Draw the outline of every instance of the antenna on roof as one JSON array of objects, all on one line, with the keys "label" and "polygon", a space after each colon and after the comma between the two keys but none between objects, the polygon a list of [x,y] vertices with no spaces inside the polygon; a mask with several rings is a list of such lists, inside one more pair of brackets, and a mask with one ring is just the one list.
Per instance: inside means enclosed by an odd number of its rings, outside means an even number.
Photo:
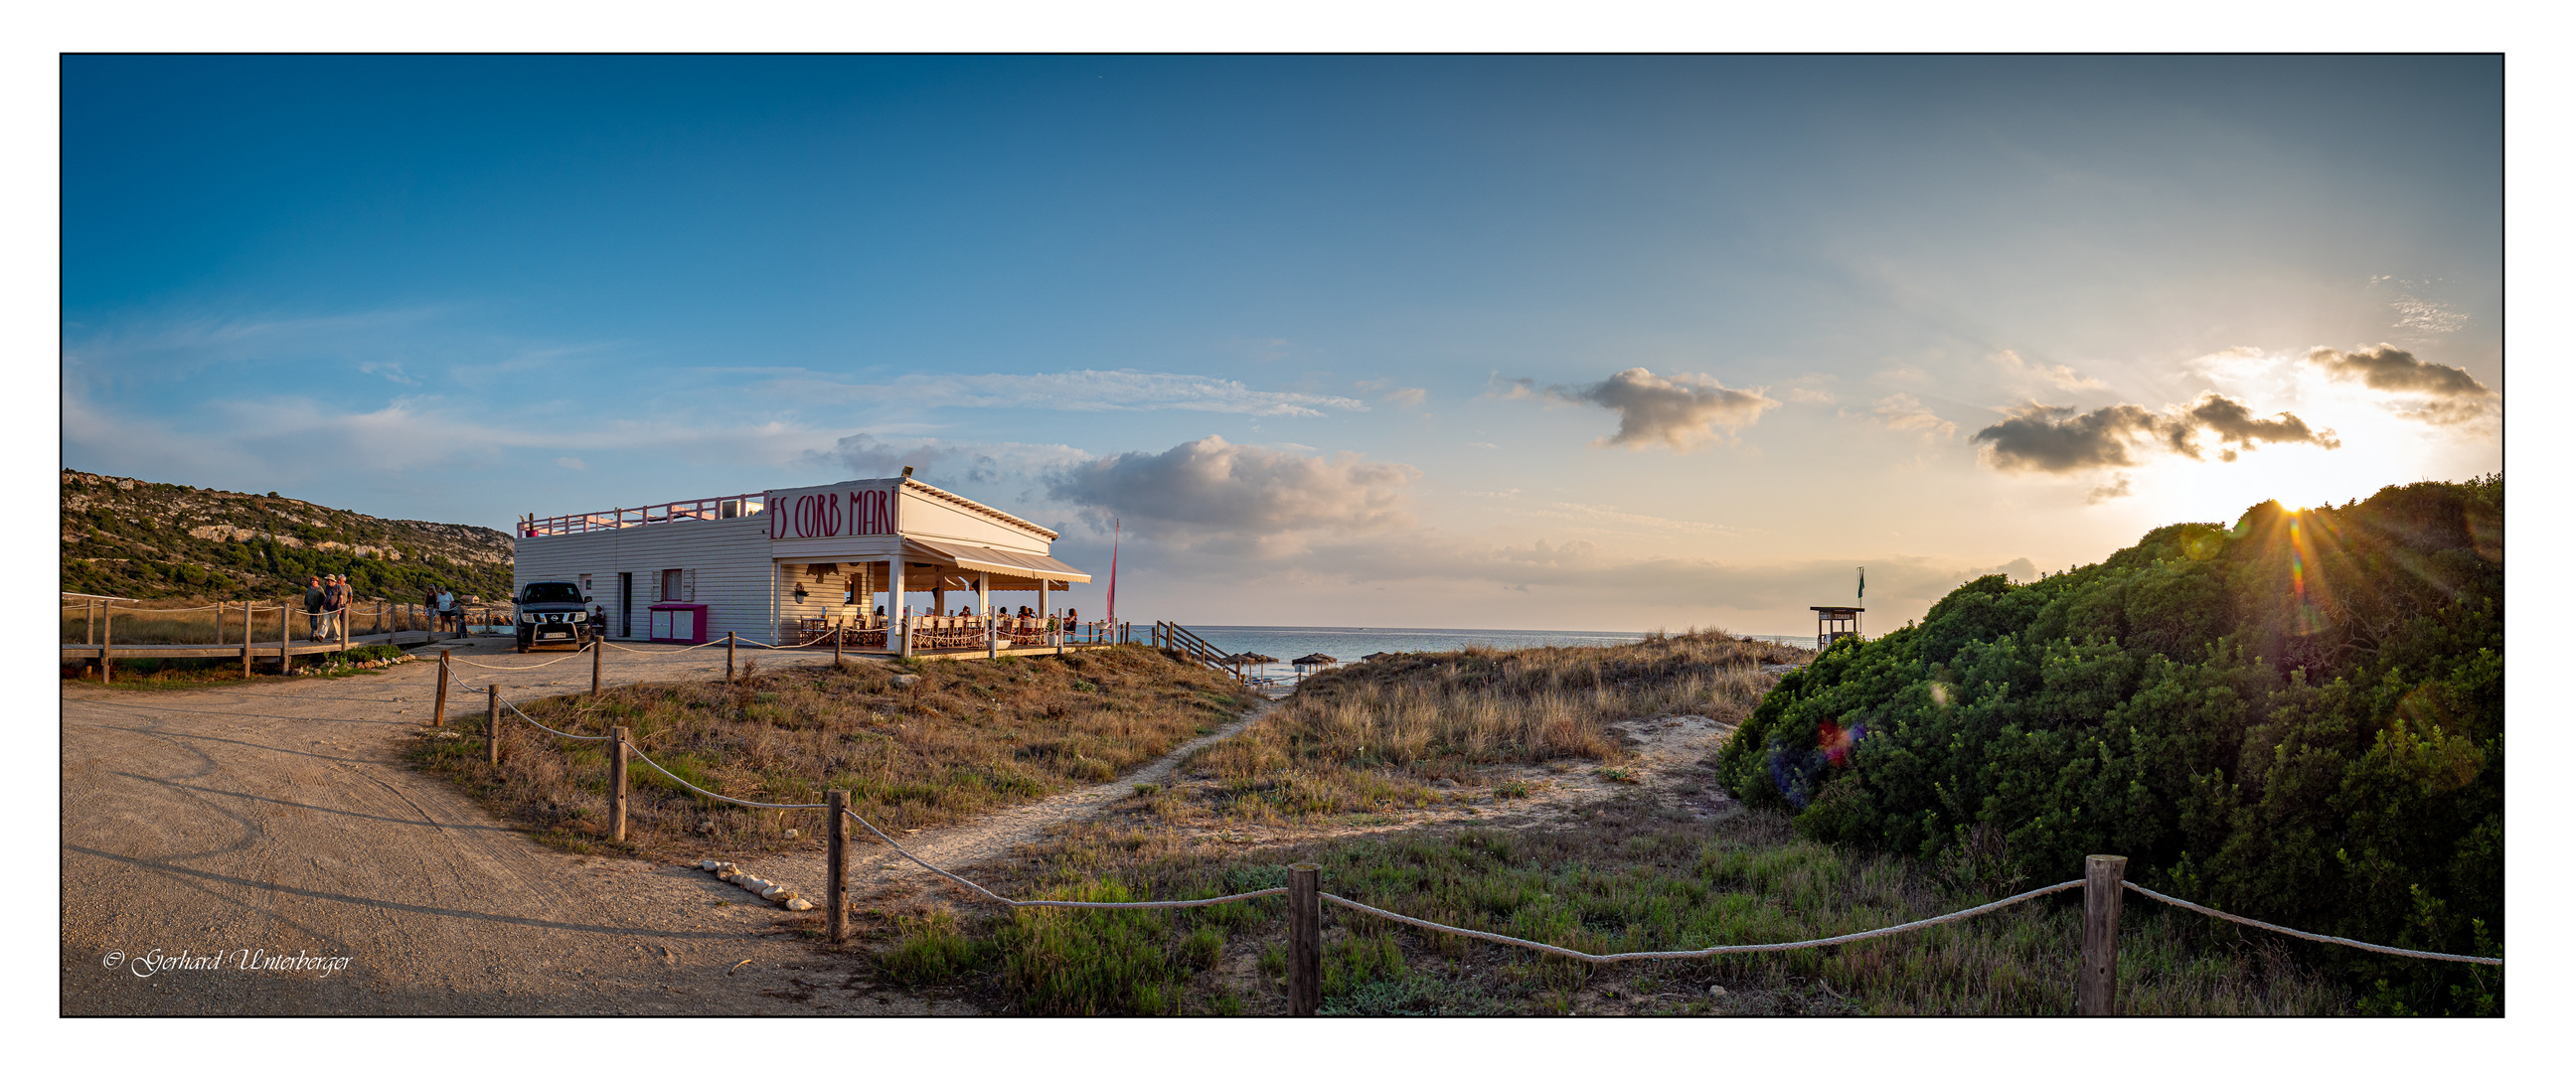
[{"label": "antenna on roof", "polygon": [[914,470],[913,466],[908,465],[903,467],[901,474],[901,478],[908,479],[912,476]]}]

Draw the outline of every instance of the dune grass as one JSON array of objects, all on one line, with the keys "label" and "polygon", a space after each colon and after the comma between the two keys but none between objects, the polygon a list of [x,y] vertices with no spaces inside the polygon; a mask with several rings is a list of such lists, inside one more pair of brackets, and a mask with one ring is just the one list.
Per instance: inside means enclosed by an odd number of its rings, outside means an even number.
[{"label": "dune grass", "polygon": [[[847,790],[857,810],[896,832],[949,822],[1085,784],[1109,780],[1239,716],[1258,701],[1221,674],[1185,665],[1141,647],[1117,647],[1046,658],[919,662],[909,667],[868,662],[775,670],[748,663],[739,680],[641,684],[520,703],[529,716],[567,733],[601,735],[619,723],[632,729],[639,747],[674,775],[716,792],[758,801],[813,802],[829,789]],[[484,762],[479,699],[467,699],[456,737],[421,736],[411,748],[413,763],[446,777],[548,842],[588,852],[607,849],[608,764],[600,744],[562,741],[505,718],[505,758],[497,770]],[[629,839],[617,851],[670,857],[819,844],[820,828],[811,815],[708,802],[639,763],[630,774]]]},{"label": "dune grass", "polygon": [[[1609,725],[1637,715],[1700,714],[1731,724],[1749,713],[1773,680],[1760,666],[1803,660],[1804,652],[1701,632],[1613,648],[1414,654],[1321,675],[1246,733],[1193,754],[1183,768],[1215,780],[1129,795],[1109,814],[1059,830],[1018,859],[977,868],[978,878],[1015,897],[1100,900],[1191,899],[1284,885],[1287,864],[1318,862],[1327,891],[1411,916],[1601,953],[1779,942],[1866,930],[1956,911],[2057,878],[2009,875],[1991,838],[1928,861],[1831,846],[1799,836],[1782,813],[1733,807],[1712,814],[1663,806],[1648,789],[1626,787],[1545,822],[1514,827],[1458,812],[1412,810],[1440,798],[1427,781],[1446,777],[1515,799],[1509,773],[1533,763],[1618,765],[1628,752]],[[2071,1012],[2080,933],[2079,895],[2069,892],[1935,929],[1820,950],[1599,966],[1422,930],[1327,907],[1323,1012],[1344,1015],[1711,1014],[2055,1015]],[[1184,911],[993,910],[922,876],[914,889],[956,910],[879,905],[868,920],[878,965],[891,975],[999,1010],[1035,1014],[1284,1014],[1285,904],[1276,898]],[[2134,1014],[2297,1015],[2349,1012],[2353,997],[2302,953],[2273,938],[2135,902],[2125,908],[2120,969],[2123,1010]],[[1350,833],[1335,811],[1429,823],[1381,834]]]},{"label": "dune grass", "polygon": [[[205,603],[174,598],[114,604],[112,617],[107,606],[94,613],[83,603],[66,603],[60,608],[58,630],[62,644],[96,643],[94,630],[109,629],[112,642],[119,645],[233,645],[241,642],[244,615],[239,600],[219,610]],[[417,605],[380,605],[372,598],[360,598],[349,610],[349,627],[355,635],[382,633],[391,625],[406,631],[426,631],[432,626],[429,616]],[[281,629],[276,601],[270,600],[250,615],[253,644],[276,644]],[[295,641],[305,641],[315,635],[298,597],[289,601],[285,627]]]},{"label": "dune grass", "polygon": [[1742,720],[1776,680],[1763,666],[1804,663],[1809,653],[1787,646],[1738,638],[1720,631],[1695,631],[1613,647],[1566,647],[1399,654],[1313,675],[1257,726],[1188,757],[1183,772],[1222,780],[1213,805],[1224,818],[1265,822],[1416,807],[1437,799],[1429,784],[1444,777],[1469,788],[1509,782],[1492,771],[1496,765],[1522,765],[1562,760],[1616,763],[1629,751],[1606,727],[1617,721],[1666,713],[1704,715],[1729,724]]},{"label": "dune grass", "polygon": [[[1140,796],[984,877],[1021,897],[1114,900],[1205,897],[1282,885],[1288,863],[1319,862],[1326,891],[1411,916],[1601,952],[1780,942],[1876,928],[1974,906],[2007,892],[1978,861],[1915,862],[1833,848],[1795,835],[1781,816],[1740,810],[1714,821],[1661,809],[1635,795],[1588,808],[1570,826],[1518,829],[1473,825],[1235,849],[1155,822],[1156,798]],[[1405,926],[1327,906],[1323,1011],[1329,1015],[1767,1015],[2057,1015],[2071,1012],[2080,930],[2079,894],[2070,892],[1938,928],[1823,950],[1597,966]],[[1186,911],[991,910],[972,906],[880,921],[882,969],[935,961],[939,974],[901,976],[1007,1012],[1039,1014],[1283,1014],[1285,903],[1275,898]],[[2120,969],[2122,1011],[2142,1015],[2319,1015],[2350,1011],[2352,998],[2277,939],[2134,902],[2123,912]]]}]

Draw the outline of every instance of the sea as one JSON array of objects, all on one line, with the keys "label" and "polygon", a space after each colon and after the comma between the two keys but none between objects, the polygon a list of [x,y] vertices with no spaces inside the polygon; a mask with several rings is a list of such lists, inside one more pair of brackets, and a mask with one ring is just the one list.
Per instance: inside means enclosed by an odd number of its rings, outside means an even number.
[{"label": "sea", "polygon": [[[1268,667],[1266,677],[1294,675],[1288,660],[1319,652],[1349,663],[1373,653],[1455,651],[1472,645],[1500,649],[1558,646],[1611,646],[1632,643],[1649,635],[1641,633],[1410,628],[1228,626],[1184,624],[1187,628],[1211,645],[1229,652],[1249,651],[1275,657],[1282,662]],[[1814,636],[1744,635],[1750,639],[1765,640],[1811,649],[1816,645]]]}]

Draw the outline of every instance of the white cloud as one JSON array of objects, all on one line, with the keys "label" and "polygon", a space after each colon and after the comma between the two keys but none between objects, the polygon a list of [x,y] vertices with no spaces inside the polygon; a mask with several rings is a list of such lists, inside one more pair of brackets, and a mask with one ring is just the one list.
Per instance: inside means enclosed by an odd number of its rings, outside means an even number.
[{"label": "white cloud", "polygon": [[[1528,378],[1510,381],[1511,389],[1498,397],[1509,399],[1540,398],[1560,402],[1593,404],[1620,413],[1620,426],[1616,433],[1593,442],[1595,447],[1624,446],[1634,451],[1663,446],[1683,454],[1718,441],[1724,433],[1757,423],[1762,413],[1782,404],[1759,389],[1733,389],[1705,374],[1681,373],[1666,378],[1639,367],[1621,371],[1598,383],[1576,386],[1555,385],[1536,391]],[[1489,384],[1488,396],[1497,394]]]},{"label": "white cloud", "polygon": [[852,385],[800,380],[773,381],[779,389],[842,401],[901,403],[921,407],[1042,409],[1076,412],[1178,410],[1270,416],[1323,416],[1326,410],[1366,411],[1363,401],[1339,396],[1256,390],[1236,381],[1196,375],[1122,370],[1081,370],[1072,372],[1032,374],[909,374],[884,384]]},{"label": "white cloud", "polygon": [[1955,434],[1956,424],[1940,418],[1923,402],[1911,395],[1900,393],[1881,399],[1873,411],[1884,426],[1892,430],[1918,432],[1927,439],[1935,437],[1948,438]]},{"label": "white cloud", "polygon": [[1365,461],[1349,451],[1322,459],[1258,446],[1233,444],[1213,435],[1156,454],[1133,452],[1066,465],[1043,478],[1051,498],[1082,507],[1095,527],[1106,530],[1110,517],[1126,518],[1129,531],[1153,534],[1176,545],[1209,544],[1269,554],[1298,545],[1312,533],[1362,531],[1411,525],[1405,490],[1421,473],[1411,465]]},{"label": "white cloud", "polygon": [[362,373],[380,376],[390,381],[409,386],[419,386],[422,381],[406,372],[400,362],[363,362],[358,367]]},{"label": "white cloud", "polygon": [[806,464],[840,468],[861,479],[897,476],[905,466],[916,467],[916,478],[932,484],[965,483],[991,484],[1012,480],[1032,480],[1061,467],[1094,457],[1068,445],[946,440],[938,437],[886,435],[862,432],[840,438],[830,450],[806,451],[800,460]]},{"label": "white cloud", "polygon": [[2006,371],[2014,379],[2025,382],[2034,382],[2065,391],[2108,390],[2108,385],[2100,380],[2079,374],[2065,364],[2045,365],[2029,361],[2011,350],[2001,350],[1989,356],[1989,360]]}]

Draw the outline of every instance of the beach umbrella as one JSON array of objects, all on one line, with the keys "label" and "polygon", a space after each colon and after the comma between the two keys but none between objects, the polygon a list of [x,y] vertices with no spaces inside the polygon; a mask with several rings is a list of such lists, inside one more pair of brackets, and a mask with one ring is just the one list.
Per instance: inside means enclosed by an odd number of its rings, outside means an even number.
[{"label": "beach umbrella", "polygon": [[1300,680],[1308,667],[1319,667],[1338,663],[1337,658],[1321,653],[1313,653],[1291,661],[1299,670]]},{"label": "beach umbrella", "polygon": [[1360,658],[1364,661],[1374,660],[1392,655],[1392,653],[1381,651],[1369,654]]}]

